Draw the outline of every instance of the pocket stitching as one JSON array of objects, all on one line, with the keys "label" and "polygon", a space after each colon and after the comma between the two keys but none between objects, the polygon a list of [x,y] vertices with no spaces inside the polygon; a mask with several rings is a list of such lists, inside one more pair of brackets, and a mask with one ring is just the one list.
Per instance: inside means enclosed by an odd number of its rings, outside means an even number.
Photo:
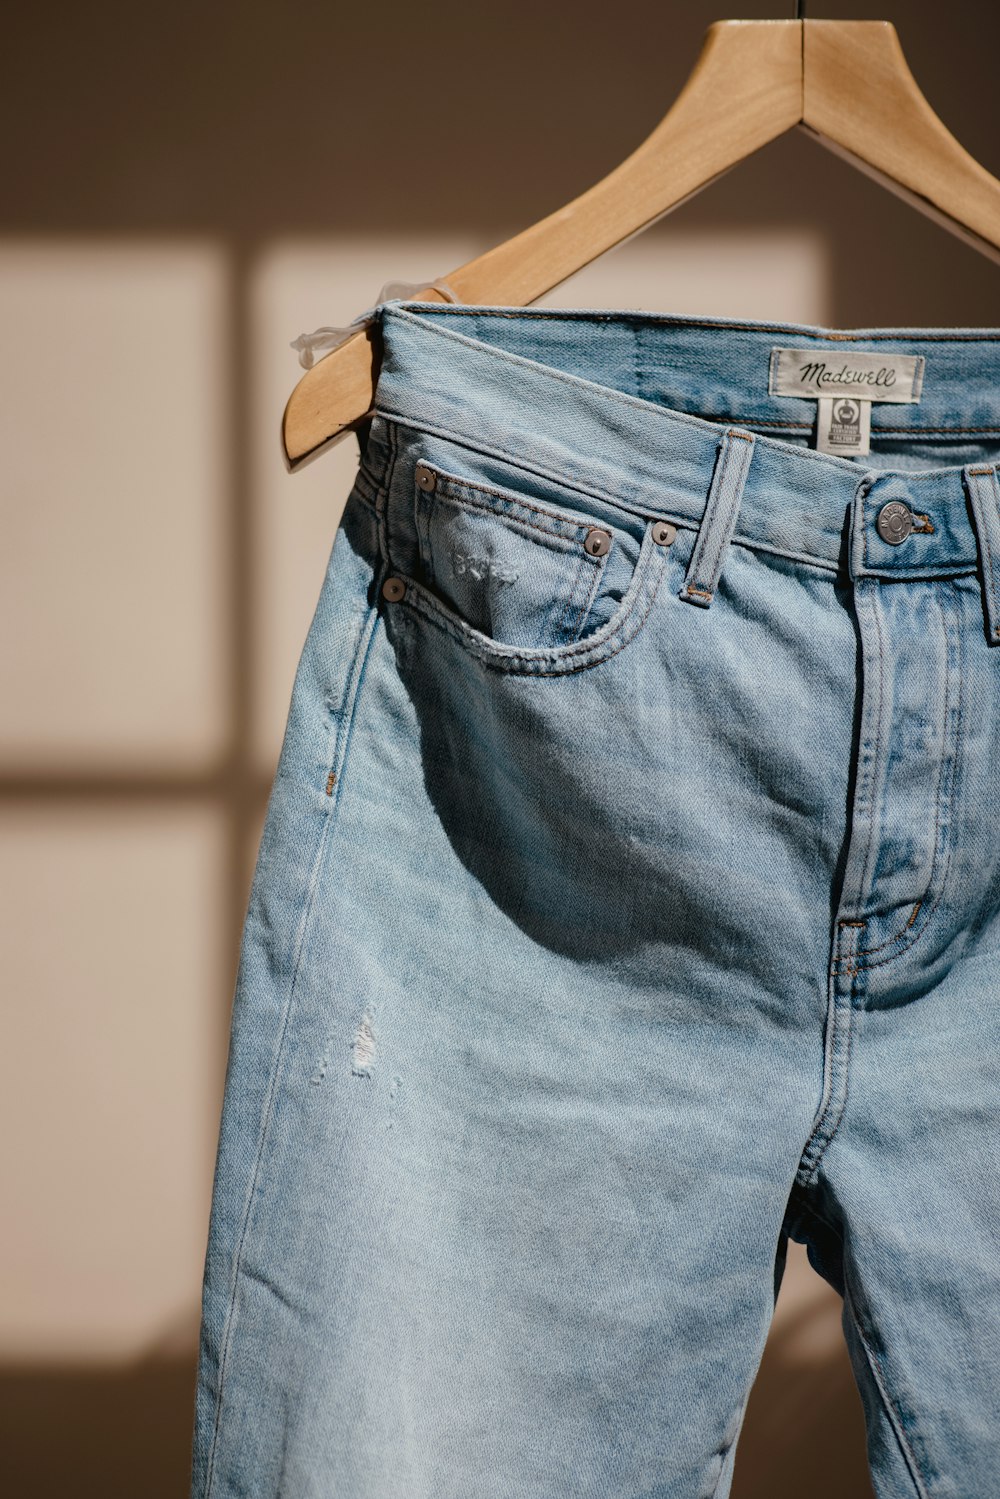
[{"label": "pocket stitching", "polygon": [[[575,536],[563,536],[558,530],[515,515],[506,517],[564,541],[571,542],[586,535],[591,526],[600,524],[561,511],[556,506],[543,504],[523,498],[512,489],[504,489],[449,473],[429,462],[423,464],[436,475],[437,482],[434,493],[438,492],[438,485],[448,494],[453,495],[456,503],[465,503],[494,515],[502,512],[486,503],[477,503],[474,495],[490,496],[505,503],[519,506],[536,514],[571,528]],[[465,493],[470,493],[474,498],[464,499]],[[424,493],[416,486],[418,495]]]},{"label": "pocket stitching", "polygon": [[[413,479],[415,537],[426,584],[433,588],[438,587],[430,537],[439,499],[517,528],[524,527],[554,541],[553,550],[566,552],[579,547],[580,554],[577,571],[556,624],[557,631],[561,631],[572,610],[577,609],[569,645],[577,644],[613,550],[596,556],[587,552],[580,544],[592,528],[612,529],[614,523],[588,520],[562,511],[555,506],[523,498],[515,490],[492,485],[451,473],[436,464],[421,460],[422,465],[434,474],[436,482],[432,491],[423,490]],[[516,508],[531,511],[569,529],[574,535],[566,534],[515,512]],[[588,569],[591,583],[578,607],[573,603]],[[479,495],[491,497],[502,503],[495,506],[477,499]],[[536,647],[527,649],[552,650],[560,647]],[[475,628],[458,619],[461,628]]]},{"label": "pocket stitching", "polygon": [[[637,635],[651,610],[668,565],[668,550],[652,540],[652,522],[648,522],[631,580],[615,615],[588,638],[559,646],[527,648],[508,646],[491,639],[453,614],[440,600],[417,580],[400,573],[406,589],[399,603],[407,605],[450,634],[486,667],[521,675],[547,675],[564,674],[599,664],[617,653]],[[637,616],[636,612],[646,592],[646,608]]]},{"label": "pocket stitching", "polygon": [[[599,559],[600,565],[591,569],[591,584],[589,590],[585,592],[583,600],[579,608],[571,637],[571,643],[575,643],[592,606],[603,571],[610,553],[610,548],[608,554]],[[562,611],[556,625],[557,632],[562,630],[583,576],[588,554],[583,552],[579,561],[576,575],[569,591]]]},{"label": "pocket stitching", "polygon": [[[449,489],[447,481],[441,487],[440,494],[437,488],[429,498],[432,503],[426,507],[428,518],[440,499],[452,504],[457,508],[476,513],[515,527],[524,527],[539,534],[544,540],[543,544],[550,545],[552,550],[566,553],[579,547],[584,561],[590,561],[599,570],[604,557],[593,557],[582,548],[581,543],[590,527],[588,523],[552,512],[552,517],[575,529],[576,535],[570,536],[527,518],[479,503],[473,498],[468,498]],[[507,503],[520,506],[527,503],[512,495]],[[498,494],[497,498],[507,498]],[[418,496],[423,492],[417,489]]]}]

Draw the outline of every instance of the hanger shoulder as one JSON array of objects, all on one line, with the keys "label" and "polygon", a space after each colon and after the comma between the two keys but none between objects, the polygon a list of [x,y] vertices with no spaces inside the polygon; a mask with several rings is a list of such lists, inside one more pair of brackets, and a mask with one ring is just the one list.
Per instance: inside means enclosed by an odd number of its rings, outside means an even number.
[{"label": "hanger shoulder", "polygon": [[1000,260],[1000,182],[982,167],[941,121],[921,91],[907,63],[894,25],[887,21],[842,21],[806,20],[804,24],[804,88],[803,127],[827,147],[994,260]]},{"label": "hanger shoulder", "polygon": [[466,301],[527,305],[612,248],[686,201],[756,150],[801,120],[801,47],[798,22],[721,21],[708,28],[697,63],[670,110],[651,133],[618,167],[570,203],[446,278]]},{"label": "hanger shoulder", "polygon": [[[637,149],[609,174],[571,202],[505,242],[447,274],[445,278],[461,302],[527,306],[593,260],[683,203],[747,156],[802,121],[801,21],[718,21],[708,28],[695,66],[669,112]],[[367,332],[359,332],[316,364],[296,385],[285,409],[282,434],[286,463],[294,470],[360,421],[371,410],[378,369],[377,353]],[[427,288],[421,299],[443,300],[439,293]]]}]

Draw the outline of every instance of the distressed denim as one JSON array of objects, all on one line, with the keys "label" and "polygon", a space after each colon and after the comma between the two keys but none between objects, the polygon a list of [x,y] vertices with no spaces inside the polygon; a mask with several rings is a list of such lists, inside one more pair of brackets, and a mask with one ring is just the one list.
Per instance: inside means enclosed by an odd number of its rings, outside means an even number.
[{"label": "distressed denim", "polygon": [[[865,1414],[869,1464],[878,1499],[993,1499],[1000,1478],[1000,329],[858,329],[632,312],[465,306],[388,299],[375,310],[382,360],[373,412],[359,431],[360,459],[298,666],[243,927],[204,1275],[191,1496],[203,1499],[725,1499],[791,1236],[843,1299],[843,1327]],[[921,355],[927,362],[919,401],[872,406],[871,453],[850,457],[815,449],[815,401],[770,396],[766,371],[773,348]],[[890,503],[912,529],[886,538],[879,520]]]}]

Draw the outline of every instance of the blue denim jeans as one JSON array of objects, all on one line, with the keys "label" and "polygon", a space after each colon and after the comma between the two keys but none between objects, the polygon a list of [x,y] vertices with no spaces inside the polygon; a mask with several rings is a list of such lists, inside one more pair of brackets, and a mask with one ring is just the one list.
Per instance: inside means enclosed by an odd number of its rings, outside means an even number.
[{"label": "blue denim jeans", "polygon": [[[388,300],[376,309],[382,359],[375,406],[296,675],[243,928],[204,1278],[193,1453],[192,1499],[725,1499],[791,1236],[843,1299],[843,1326],[866,1417],[869,1467],[879,1499],[993,1499],[1000,1478],[1000,329],[860,329],[623,312],[482,307]],[[847,457],[814,447],[815,401],[769,395],[767,369],[772,348],[921,355],[927,362],[919,401],[873,406],[871,452]]]}]

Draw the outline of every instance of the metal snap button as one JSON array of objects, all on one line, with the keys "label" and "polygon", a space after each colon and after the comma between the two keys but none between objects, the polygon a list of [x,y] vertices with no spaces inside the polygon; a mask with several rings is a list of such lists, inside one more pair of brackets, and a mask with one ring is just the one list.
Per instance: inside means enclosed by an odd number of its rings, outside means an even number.
[{"label": "metal snap button", "polygon": [[393,576],[386,579],[382,586],[381,592],[386,599],[393,600],[399,600],[404,596],[405,590],[405,585],[401,579]]},{"label": "metal snap button", "polygon": [[435,472],[426,465],[422,463],[417,463],[415,470],[416,483],[424,492],[434,491],[436,480]]},{"label": "metal snap button", "polygon": [[883,540],[892,545],[897,545],[906,540],[914,528],[914,517],[908,506],[901,501],[893,500],[885,504],[879,512],[876,521],[876,527]]},{"label": "metal snap button", "polygon": [[652,539],[658,544],[664,546],[670,546],[676,538],[677,530],[675,526],[665,521],[657,521],[652,528]]},{"label": "metal snap button", "polygon": [[590,554],[595,556],[604,555],[609,551],[611,543],[611,536],[609,532],[600,528],[592,527],[587,533],[584,543],[585,550]]}]

